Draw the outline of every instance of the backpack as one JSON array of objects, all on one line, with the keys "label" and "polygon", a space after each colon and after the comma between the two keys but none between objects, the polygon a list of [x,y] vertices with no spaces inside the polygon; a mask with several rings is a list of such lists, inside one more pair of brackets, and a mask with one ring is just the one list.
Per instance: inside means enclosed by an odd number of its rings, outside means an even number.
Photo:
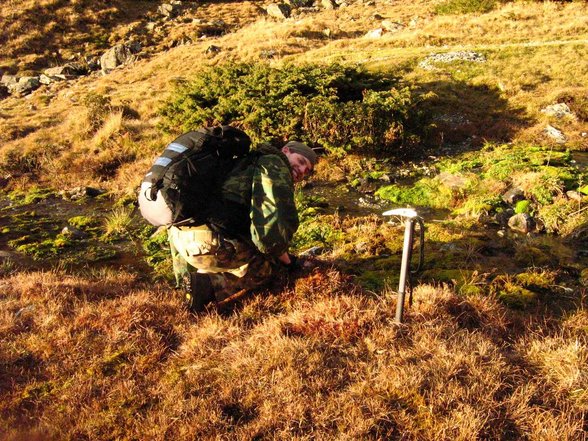
[{"label": "backpack", "polygon": [[182,225],[186,224],[199,225],[206,223],[220,203],[220,187],[237,161],[248,154],[252,142],[245,132],[230,126],[219,127],[203,128],[183,134],[169,144],[155,162],[143,179],[138,200],[141,213],[145,219],[155,226],[168,225]]}]

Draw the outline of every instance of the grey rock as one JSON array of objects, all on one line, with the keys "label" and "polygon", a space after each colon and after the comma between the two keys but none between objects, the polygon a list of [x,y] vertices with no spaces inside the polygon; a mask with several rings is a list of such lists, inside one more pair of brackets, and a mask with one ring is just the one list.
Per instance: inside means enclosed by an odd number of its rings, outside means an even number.
[{"label": "grey rock", "polygon": [[88,71],[87,67],[81,63],[69,63],[62,66],[59,66],[46,69],[43,72],[46,76],[51,77],[61,77],[62,79],[66,79],[66,77],[73,77],[83,75],[87,73]]},{"label": "grey rock", "polygon": [[379,28],[368,31],[364,36],[365,38],[369,38],[376,39],[382,37],[384,30],[383,28]]},{"label": "grey rock", "polygon": [[324,254],[326,250],[324,247],[318,246],[314,246],[300,253],[299,252],[299,256],[305,257],[316,256],[322,254]]},{"label": "grey rock", "polygon": [[274,18],[281,19],[285,19],[290,17],[291,11],[291,7],[284,3],[272,3],[266,7],[266,11],[268,15]]},{"label": "grey rock", "polygon": [[574,200],[579,202],[583,201],[584,197],[585,196],[581,193],[577,191],[568,191],[567,190],[566,195],[569,199]]},{"label": "grey rock", "polygon": [[61,234],[62,234],[73,239],[83,239],[89,236],[88,235],[88,234],[74,227],[70,226],[67,226],[62,229]]},{"label": "grey rock", "polygon": [[7,86],[18,83],[18,77],[14,75],[3,74],[0,80],[0,84]]},{"label": "grey rock", "polygon": [[406,27],[404,24],[396,22],[389,20],[383,20],[381,23],[381,27],[387,31],[390,32],[396,32],[401,30],[405,28]]},{"label": "grey rock", "polygon": [[337,3],[333,0],[321,0],[321,5],[324,9],[331,10],[335,9],[337,7]]},{"label": "grey rock", "polygon": [[545,134],[556,142],[561,144],[566,143],[567,139],[561,130],[558,129],[548,124],[544,131]]},{"label": "grey rock", "polygon": [[436,54],[432,54],[430,55],[419,63],[419,67],[428,70],[436,70],[435,63],[450,63],[455,61],[482,62],[486,62],[486,59],[484,55],[471,51],[455,51],[457,52],[452,52]]},{"label": "grey rock", "polygon": [[182,7],[182,3],[179,1],[173,1],[161,4],[158,8],[158,13],[162,14],[166,19],[170,19],[174,18],[181,13]]},{"label": "grey rock", "polygon": [[513,230],[521,233],[526,234],[532,231],[536,226],[535,220],[529,215],[525,213],[521,213],[513,216],[509,219],[508,224],[509,228]]},{"label": "grey rock", "polygon": [[552,116],[560,119],[564,117],[573,117],[574,115],[567,104],[563,103],[555,103],[557,104],[550,105],[541,110],[541,112],[549,116]]},{"label": "grey rock", "polygon": [[135,61],[136,57],[130,46],[125,44],[118,44],[113,47],[103,54],[100,59],[100,63],[102,71],[106,73],[114,69],[119,66],[125,65]]},{"label": "grey rock", "polygon": [[20,77],[17,83],[9,85],[8,88],[11,94],[21,95],[25,95],[30,93],[35,90],[41,85],[39,77],[32,77],[26,76],[24,77]]},{"label": "grey rock", "polygon": [[105,190],[89,187],[79,186],[81,187],[75,187],[71,189],[67,190],[63,190],[59,192],[59,195],[63,197],[64,199],[77,200],[81,199],[85,197],[96,197],[106,192]]},{"label": "grey rock", "polygon": [[314,1],[315,0],[287,0],[284,2],[293,8],[296,8],[309,7],[313,5]]},{"label": "grey rock", "polygon": [[505,193],[501,196],[502,200],[507,203],[511,205],[513,205],[520,201],[525,199],[525,197],[524,193],[521,189],[517,188],[511,188]]},{"label": "grey rock", "polygon": [[221,50],[221,48],[217,46],[213,45],[211,45],[206,49],[205,53],[208,54],[215,54],[220,52]]}]

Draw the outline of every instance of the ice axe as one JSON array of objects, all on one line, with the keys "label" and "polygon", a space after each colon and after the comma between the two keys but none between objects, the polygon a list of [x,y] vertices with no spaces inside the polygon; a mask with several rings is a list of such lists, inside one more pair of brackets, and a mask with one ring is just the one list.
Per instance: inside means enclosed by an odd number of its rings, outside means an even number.
[{"label": "ice axe", "polygon": [[[386,211],[382,214],[385,216],[399,216],[405,220],[405,228],[403,249],[400,273],[397,303],[395,322],[402,323],[407,281],[409,281],[410,273],[410,268],[415,228],[415,224],[419,224],[419,233],[420,247],[419,262],[417,268],[411,273],[415,274],[422,268],[424,261],[424,224],[423,220],[413,208],[399,208]],[[411,300],[412,302],[412,285],[411,287]]]}]

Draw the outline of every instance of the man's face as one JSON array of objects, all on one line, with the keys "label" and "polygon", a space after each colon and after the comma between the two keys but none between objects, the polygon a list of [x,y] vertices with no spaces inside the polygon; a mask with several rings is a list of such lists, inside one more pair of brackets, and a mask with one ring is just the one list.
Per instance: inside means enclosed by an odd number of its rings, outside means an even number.
[{"label": "man's face", "polygon": [[282,150],[287,157],[291,166],[293,174],[293,179],[295,182],[299,182],[311,173],[313,169],[311,162],[304,156],[298,153],[290,151],[288,147],[284,147]]}]

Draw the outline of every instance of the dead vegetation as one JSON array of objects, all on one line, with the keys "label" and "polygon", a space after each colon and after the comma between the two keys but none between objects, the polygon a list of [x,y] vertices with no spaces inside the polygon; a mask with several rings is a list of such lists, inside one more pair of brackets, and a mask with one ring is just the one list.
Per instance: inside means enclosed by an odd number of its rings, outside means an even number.
[{"label": "dead vegetation", "polygon": [[[585,440],[588,399],[588,320],[585,287],[564,299],[560,288],[550,285],[532,308],[520,312],[508,308],[496,298],[500,293],[472,294],[462,286],[422,285],[416,288],[414,306],[407,311],[406,326],[394,325],[395,298],[389,288],[364,291],[348,276],[324,266],[284,290],[267,291],[247,298],[230,310],[192,317],[183,310],[180,298],[166,283],[155,284],[138,274],[115,270],[24,272],[2,260],[0,286],[0,438],[9,440],[52,439],[429,439]],[[475,148],[485,140],[549,143],[543,131],[546,124],[555,122],[539,112],[545,105],[566,101],[579,118],[559,121],[573,149],[586,151],[587,71],[581,61],[586,58],[586,4],[582,2],[508,2],[485,14],[438,16],[433,13],[435,2],[424,1],[357,4],[333,11],[322,11],[281,22],[260,15],[260,2],[214,2],[199,4],[193,18],[223,18],[232,32],[148,55],[106,76],[92,76],[39,89],[26,99],[8,98],[0,102],[0,168],[8,191],[42,184],[57,189],[96,184],[119,197],[131,196],[153,157],[169,139],[158,130],[157,110],[176,84],[206,66],[235,61],[266,62],[275,65],[313,61],[360,63],[372,69],[402,74],[404,82],[426,98],[424,110],[432,115],[433,124],[426,140],[433,149],[463,143]],[[58,63],[76,54],[83,43],[91,54],[127,37],[134,23],[159,2],[75,2],[11,0],[0,5],[1,39],[0,68],[21,71]],[[344,224],[354,239],[339,250],[363,258],[383,250],[399,252],[399,245],[385,242],[379,221],[365,219]],[[417,66],[428,54],[465,49],[484,53],[485,64],[441,64],[431,72]],[[350,157],[335,164],[323,160],[318,175],[321,180],[342,178],[363,168],[360,158]],[[122,234],[131,221],[128,211],[121,209],[107,219],[108,235]],[[157,42],[163,47],[196,31],[193,23],[184,23]],[[404,25],[376,40],[363,35],[380,25],[384,18]],[[440,243],[465,242],[467,230],[457,226],[451,237],[431,239]],[[465,288],[477,287],[484,278],[476,272],[464,271]],[[465,245],[469,261],[481,259],[479,243]],[[544,300],[569,305],[555,313],[545,306]],[[528,260],[530,245],[516,252]],[[206,53],[211,43],[221,48],[219,53]],[[357,246],[363,239],[374,248]],[[451,254],[442,248],[442,261]]]},{"label": "dead vegetation", "polygon": [[561,318],[520,315],[508,310],[492,297],[460,297],[444,286],[419,286],[404,326],[393,325],[395,299],[389,292],[373,295],[362,292],[336,270],[325,268],[304,276],[283,292],[265,292],[247,299],[234,310],[220,313],[211,311],[197,318],[187,314],[167,286],[147,286],[130,273],[107,271],[83,277],[55,272],[14,274],[2,280],[0,328],[3,338],[0,347],[0,407],[3,439],[179,439],[423,439],[545,439],[582,440],[584,435],[584,416],[588,405],[586,359],[588,352],[585,330],[588,323],[583,301]]}]

